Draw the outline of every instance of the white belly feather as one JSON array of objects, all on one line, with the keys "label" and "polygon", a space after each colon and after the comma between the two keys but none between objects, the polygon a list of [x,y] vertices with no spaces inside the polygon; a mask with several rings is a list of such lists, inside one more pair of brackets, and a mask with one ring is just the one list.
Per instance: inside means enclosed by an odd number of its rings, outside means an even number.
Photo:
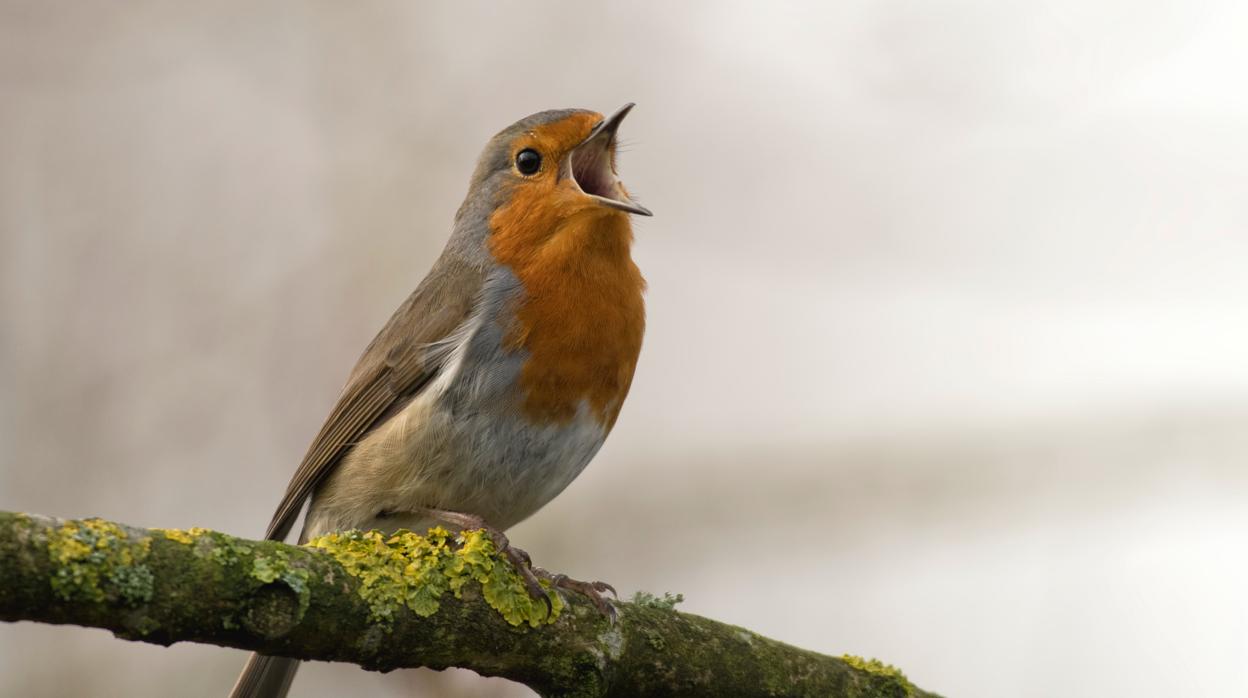
[{"label": "white belly feather", "polygon": [[537,511],[570,484],[599,449],[607,433],[584,404],[574,419],[562,425],[533,425],[522,415],[515,391],[520,359],[503,357],[498,350],[473,352],[475,360],[466,358],[480,327],[467,327],[459,336],[440,375],[400,412],[366,436],[350,450],[313,496],[304,531],[304,539],[335,530],[408,528],[421,531],[437,522],[426,517],[404,513],[427,507],[477,515],[498,529],[507,529]]}]

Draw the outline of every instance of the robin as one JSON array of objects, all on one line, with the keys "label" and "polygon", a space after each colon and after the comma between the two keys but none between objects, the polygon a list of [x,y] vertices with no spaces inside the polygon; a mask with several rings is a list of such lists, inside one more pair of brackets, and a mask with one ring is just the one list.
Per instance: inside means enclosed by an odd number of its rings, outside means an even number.
[{"label": "robin", "polygon": [[[652,215],[631,198],[615,173],[616,132],[633,105],[629,103],[608,118],[588,110],[548,110],[520,120],[495,136],[482,152],[445,249],[425,278],[364,350],[335,405],[292,478],[267,530],[267,539],[285,540],[306,499],[311,499],[299,542],[344,529],[423,530],[440,523],[456,529],[485,528],[515,565],[534,596],[546,599],[526,554],[510,545],[502,532],[530,516],[565,489],[595,455],[615,423],[632,380],[644,333],[643,279],[630,254],[632,235],[629,214]],[[233,698],[286,695],[298,660],[252,655],[232,691]],[[555,576],[558,585],[587,595],[605,614],[613,612],[601,593],[614,590],[604,583],[577,581]]]}]

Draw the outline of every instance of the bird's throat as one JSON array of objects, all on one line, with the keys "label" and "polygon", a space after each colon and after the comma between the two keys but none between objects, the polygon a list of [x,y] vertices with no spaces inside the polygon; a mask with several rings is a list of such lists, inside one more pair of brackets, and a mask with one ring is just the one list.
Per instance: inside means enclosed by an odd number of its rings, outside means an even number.
[{"label": "bird's throat", "polygon": [[607,430],[613,425],[631,383],[644,332],[644,281],[630,254],[632,235],[628,215],[607,209],[589,209],[570,216],[548,216],[533,208],[514,210],[525,202],[516,196],[506,205],[491,217],[490,251],[496,261],[510,268],[524,286],[505,340],[509,349],[527,354],[520,378],[523,390],[523,411],[534,421],[566,423],[575,418],[584,405]]}]

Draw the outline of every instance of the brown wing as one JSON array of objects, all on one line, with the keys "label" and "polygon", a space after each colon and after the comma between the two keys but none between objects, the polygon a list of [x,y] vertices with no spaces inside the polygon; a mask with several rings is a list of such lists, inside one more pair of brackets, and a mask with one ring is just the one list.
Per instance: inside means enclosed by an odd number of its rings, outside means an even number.
[{"label": "brown wing", "polygon": [[286,537],[305,500],[338,463],[346,452],[367,433],[390,417],[428,385],[442,367],[447,352],[438,350],[438,342],[444,340],[469,318],[484,279],[482,270],[444,256],[420,285],[399,308],[365,350],[351,374],[336,404],[292,478],[267,530],[266,538],[280,540]]}]

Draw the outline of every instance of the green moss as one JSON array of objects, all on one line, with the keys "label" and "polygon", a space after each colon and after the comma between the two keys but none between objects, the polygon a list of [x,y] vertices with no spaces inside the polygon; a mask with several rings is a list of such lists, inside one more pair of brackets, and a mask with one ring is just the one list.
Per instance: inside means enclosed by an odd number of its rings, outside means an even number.
[{"label": "green moss", "polygon": [[910,698],[916,694],[916,688],[898,668],[875,659],[867,659],[857,656],[846,654],[840,658],[848,665],[872,675],[876,680],[872,682],[872,691],[869,695],[884,698]]},{"label": "green moss", "polygon": [[151,601],[154,581],[151,570],[144,564],[150,550],[150,537],[132,541],[125,530],[114,524],[98,519],[88,519],[81,521],[67,521],[50,533],[47,547],[50,558],[59,567],[51,581],[52,588],[62,599],[101,602],[113,595],[131,604]]},{"label": "green moss", "polygon": [[684,596],[680,593],[673,594],[665,591],[662,597],[643,591],[636,591],[630,602],[640,606],[665,610],[674,610],[676,605],[684,601]]},{"label": "green moss", "polygon": [[666,649],[667,645],[662,633],[650,628],[645,628],[642,632],[646,639],[648,645],[657,652],[662,652]]},{"label": "green moss", "polygon": [[513,626],[525,624],[535,627],[555,621],[564,606],[559,595],[548,591],[553,611],[548,616],[545,604],[530,597],[521,578],[512,566],[498,556],[487,533],[481,530],[466,531],[455,537],[439,526],[423,536],[404,530],[388,537],[376,531],[332,533],[310,541],[307,545],[327,551],[354,577],[360,581],[359,594],[368,603],[374,620],[385,622],[393,620],[395,612],[404,607],[423,617],[432,616],[440,607],[440,599],[448,592],[459,598],[469,584],[479,585],[483,598]]}]

